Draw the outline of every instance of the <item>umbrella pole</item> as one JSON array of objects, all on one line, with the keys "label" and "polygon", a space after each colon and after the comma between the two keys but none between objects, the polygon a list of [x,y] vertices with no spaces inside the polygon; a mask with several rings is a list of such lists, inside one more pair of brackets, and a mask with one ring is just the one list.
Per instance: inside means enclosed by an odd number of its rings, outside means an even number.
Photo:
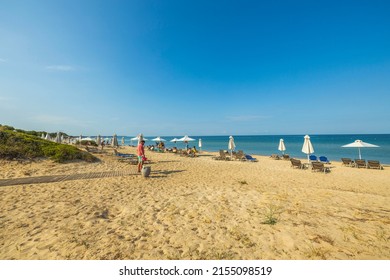
[{"label": "umbrella pole", "polygon": [[361,152],[360,148],[358,148],[359,152],[359,159],[361,159]]}]

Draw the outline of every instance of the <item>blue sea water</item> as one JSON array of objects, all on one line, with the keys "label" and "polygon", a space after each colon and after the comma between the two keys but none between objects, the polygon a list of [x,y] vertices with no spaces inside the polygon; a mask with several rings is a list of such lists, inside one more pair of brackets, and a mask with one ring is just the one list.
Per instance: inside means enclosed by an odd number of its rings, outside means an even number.
[{"label": "blue sea water", "polygon": [[[390,134],[365,134],[355,135],[349,134],[347,135],[310,135],[310,139],[315,150],[314,154],[318,156],[325,156],[332,161],[341,161],[341,157],[345,157],[354,159],[358,158],[358,148],[342,148],[341,146],[351,143],[358,139],[381,147],[375,148],[361,148],[362,158],[368,160],[378,160],[382,163],[386,164],[390,164]],[[301,152],[304,139],[304,135],[264,135],[242,136],[234,136],[236,146],[236,150],[243,150],[246,154],[268,156],[272,154],[282,154],[278,150],[279,140],[283,138],[286,148],[286,153],[292,157],[301,158],[306,158],[306,154]],[[228,150],[228,144],[229,136],[189,136],[197,141],[190,142],[189,145],[198,147],[198,139],[202,138],[202,150],[207,151],[218,151],[221,149]],[[160,136],[167,140],[165,143],[167,147],[177,146],[179,148],[185,147],[185,144],[181,142],[174,143],[168,141],[176,137],[180,138],[183,136]],[[131,142],[130,137],[125,137],[125,145],[136,144],[136,141]],[[145,145],[150,145],[155,144],[152,140],[148,140]],[[118,141],[121,142],[122,136],[118,136]],[[153,139],[155,136],[150,137],[144,136],[148,139]]]}]

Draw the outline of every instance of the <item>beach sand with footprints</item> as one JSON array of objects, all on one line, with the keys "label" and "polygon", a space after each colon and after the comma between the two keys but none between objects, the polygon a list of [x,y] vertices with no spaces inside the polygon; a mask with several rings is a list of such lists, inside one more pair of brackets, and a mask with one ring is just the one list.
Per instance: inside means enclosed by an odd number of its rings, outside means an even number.
[{"label": "beach sand with footprints", "polygon": [[[61,164],[46,160],[32,162],[0,161],[0,179],[7,179],[47,177],[63,176],[55,182],[34,182],[0,187],[0,259],[75,259],[79,260],[112,259],[156,259],[160,260],[179,259],[193,260],[202,259],[274,259],[278,260],[325,259],[390,259],[390,167],[383,170],[360,169],[343,166],[338,162],[333,162],[328,174],[292,168],[289,161],[257,156],[258,162],[223,161],[214,160],[215,153],[204,152],[194,159],[170,153],[146,152],[150,160],[151,174],[147,179],[136,172],[136,167],[114,156],[112,150],[107,149],[105,153],[96,155],[101,160],[95,163],[77,162]],[[121,153],[135,153],[135,147],[120,148]]]}]

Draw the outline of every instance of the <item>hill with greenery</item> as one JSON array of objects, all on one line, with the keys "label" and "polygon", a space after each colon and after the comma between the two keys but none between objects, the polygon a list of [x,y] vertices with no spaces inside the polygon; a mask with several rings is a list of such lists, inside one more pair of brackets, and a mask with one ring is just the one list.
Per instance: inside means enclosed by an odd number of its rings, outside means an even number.
[{"label": "hill with greenery", "polygon": [[82,151],[73,146],[53,142],[40,138],[43,132],[29,131],[25,131],[18,129],[14,129],[12,126],[0,125],[0,159],[31,159],[43,157],[49,158],[57,162],[64,162],[77,159],[92,162],[97,160],[97,158],[87,152]]}]

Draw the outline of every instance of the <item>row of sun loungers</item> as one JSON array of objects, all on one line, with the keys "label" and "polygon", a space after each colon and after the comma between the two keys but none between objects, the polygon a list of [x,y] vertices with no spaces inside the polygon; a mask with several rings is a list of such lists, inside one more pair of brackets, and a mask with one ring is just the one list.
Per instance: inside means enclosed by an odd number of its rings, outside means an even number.
[{"label": "row of sun loungers", "polygon": [[349,158],[341,158],[343,165],[351,167],[363,168],[376,169],[383,169],[383,167],[380,163],[380,162],[375,160],[371,160],[357,159],[353,160]]},{"label": "row of sun loungers", "polygon": [[241,150],[240,150],[237,152],[232,152],[232,154],[230,154],[222,150],[219,151],[219,156],[215,157],[213,157],[213,159],[218,160],[233,160],[244,161],[253,162],[257,162],[257,159],[252,157],[251,155],[246,154]]},{"label": "row of sun loungers", "polygon": [[305,164],[300,161],[302,160],[300,160],[292,158],[289,160],[291,161],[291,165],[293,168],[302,169],[306,169],[310,167],[311,167],[312,171],[317,171],[325,173],[330,172],[330,168],[323,163],[324,162],[314,161],[309,164]]}]

